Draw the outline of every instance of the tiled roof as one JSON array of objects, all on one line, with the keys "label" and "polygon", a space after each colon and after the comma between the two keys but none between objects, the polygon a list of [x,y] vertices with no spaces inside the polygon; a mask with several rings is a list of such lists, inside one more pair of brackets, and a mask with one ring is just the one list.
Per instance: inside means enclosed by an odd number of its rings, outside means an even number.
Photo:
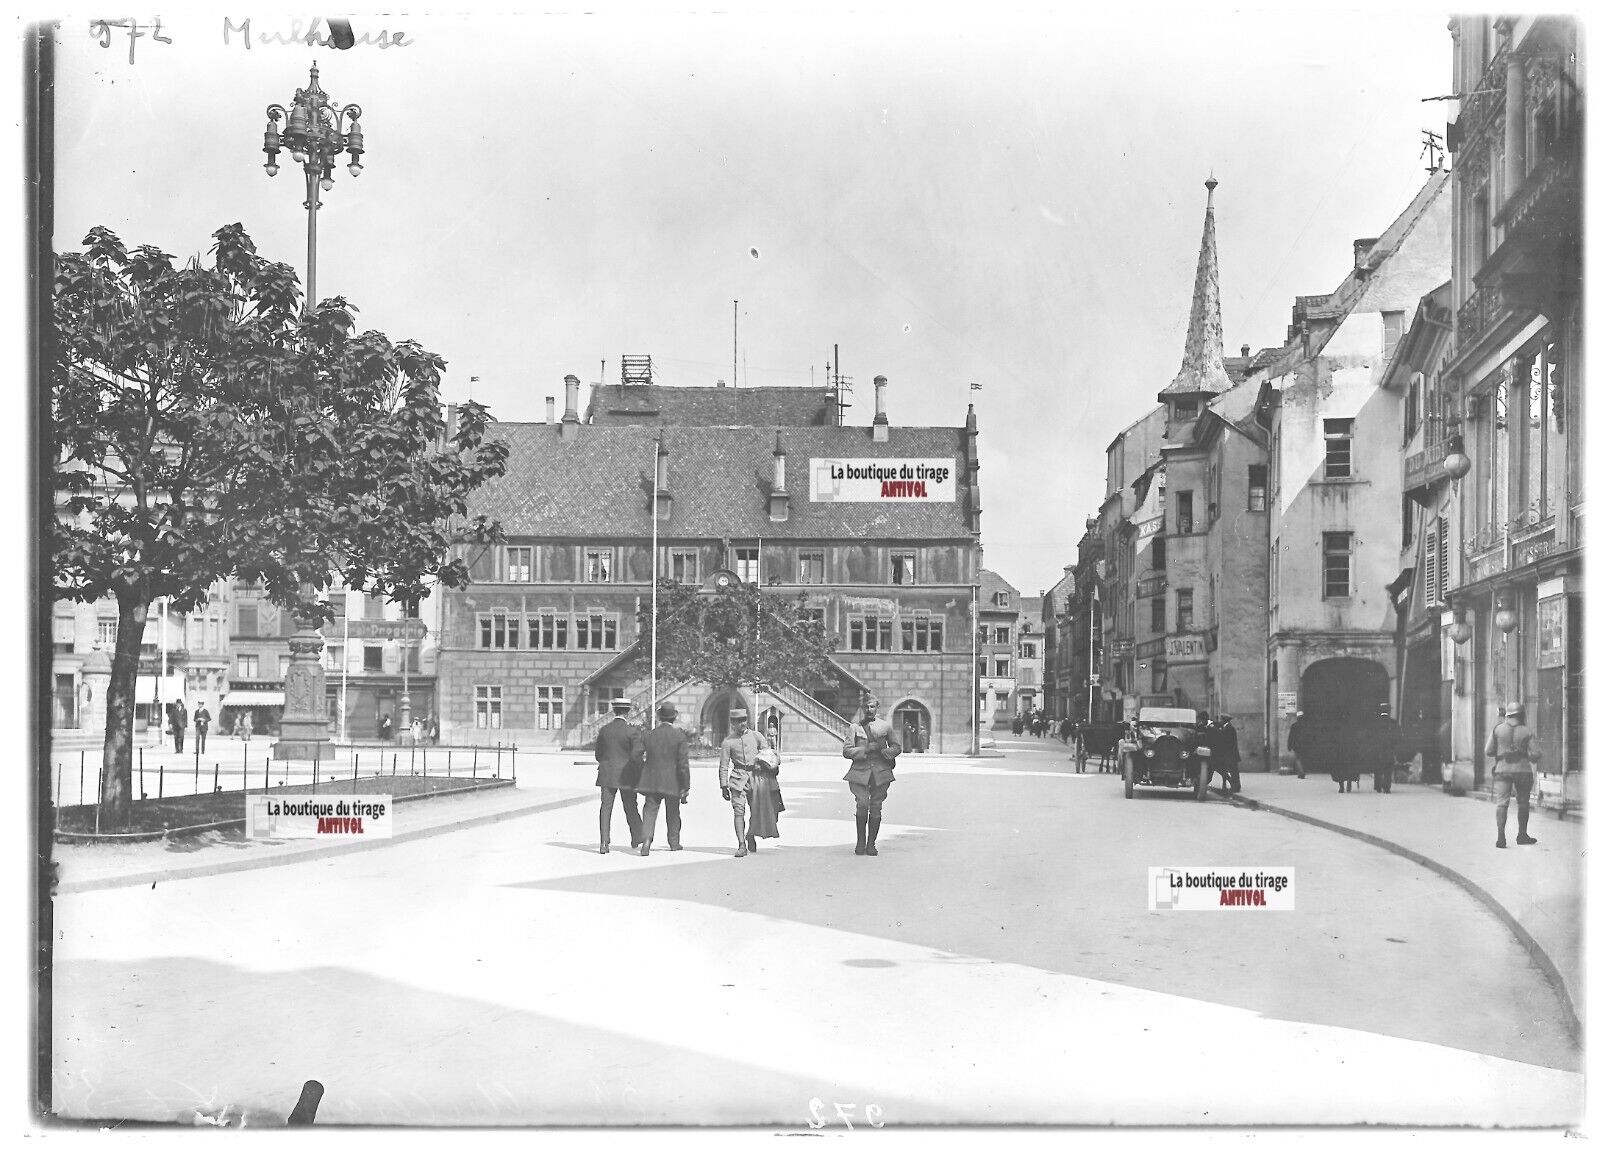
[{"label": "tiled roof", "polygon": [[992,610],[996,607],[994,597],[996,593],[1005,592],[1011,597],[1007,610],[1014,611],[1018,610],[1021,599],[1016,588],[993,571],[982,568],[979,573],[979,600],[980,610]]},{"label": "tiled roof", "polygon": [[1223,340],[1214,213],[1212,195],[1217,184],[1213,177],[1206,182],[1208,197],[1181,370],[1160,396],[1224,391],[1230,383],[1223,361]]},{"label": "tiled roof", "polygon": [[597,424],[624,424],[651,423],[692,426],[820,426],[828,423],[829,389],[817,387],[687,387],[648,385],[597,385],[592,390],[586,418]]},{"label": "tiled roof", "polygon": [[[867,426],[786,427],[782,430],[790,508],[788,521],[769,520],[767,499],[774,473],[775,430],[770,427],[657,427],[653,425],[575,425],[564,438],[558,424],[498,423],[490,432],[511,448],[505,475],[485,485],[472,499],[468,513],[500,520],[507,537],[638,538],[652,534],[648,501],[656,435],[665,433],[665,489],[672,499],[671,518],[660,527],[661,538],[976,539],[967,523],[968,490],[962,428],[889,428],[887,442],[875,443]],[[956,475],[956,501],[945,503],[904,500],[852,503],[814,503],[810,500],[811,458],[950,458]]]}]

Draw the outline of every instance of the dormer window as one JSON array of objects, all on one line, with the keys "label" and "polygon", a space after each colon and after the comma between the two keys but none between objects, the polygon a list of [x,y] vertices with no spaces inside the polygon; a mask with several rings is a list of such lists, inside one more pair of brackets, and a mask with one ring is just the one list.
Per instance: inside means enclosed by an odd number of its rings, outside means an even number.
[{"label": "dormer window", "polygon": [[1195,399],[1186,399],[1182,400],[1173,400],[1171,409],[1173,422],[1182,422],[1196,419],[1199,411],[1199,401]]}]

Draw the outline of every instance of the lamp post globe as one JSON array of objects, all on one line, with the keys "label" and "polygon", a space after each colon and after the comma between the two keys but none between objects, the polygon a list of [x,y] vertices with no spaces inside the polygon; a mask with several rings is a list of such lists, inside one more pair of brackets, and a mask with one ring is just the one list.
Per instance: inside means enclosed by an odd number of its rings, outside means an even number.
[{"label": "lamp post globe", "polygon": [[[307,181],[304,205],[308,214],[308,251],[306,281],[305,310],[308,314],[315,305],[316,247],[316,221],[322,192],[331,191],[334,185],[333,173],[341,156],[349,155],[348,171],[357,178],[363,170],[361,159],[365,149],[361,120],[362,110],[358,104],[339,105],[320,88],[318,67],[312,63],[308,87],[297,89],[290,108],[275,103],[266,107],[268,122],[261,146],[267,158],[264,167],[269,177],[279,173],[278,153],[287,147],[294,163],[301,164]],[[282,133],[278,129],[279,120],[286,121]]]}]

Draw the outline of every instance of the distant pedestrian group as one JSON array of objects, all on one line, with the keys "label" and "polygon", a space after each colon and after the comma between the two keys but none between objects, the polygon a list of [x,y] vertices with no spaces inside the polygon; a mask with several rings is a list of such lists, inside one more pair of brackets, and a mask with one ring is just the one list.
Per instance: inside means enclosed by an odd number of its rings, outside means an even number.
[{"label": "distant pedestrian group", "polygon": [[1370,715],[1342,718],[1298,711],[1285,741],[1297,777],[1304,779],[1308,770],[1316,773],[1327,772],[1342,794],[1358,790],[1363,773],[1372,774],[1374,790],[1381,794],[1391,793],[1395,768],[1409,760],[1414,750],[1406,739],[1398,723],[1390,716],[1387,704],[1379,704]]},{"label": "distant pedestrian group", "polygon": [[[651,854],[659,812],[665,807],[668,851],[682,851],[681,810],[690,800],[689,736],[675,724],[678,713],[672,702],[661,702],[656,711],[656,726],[645,733],[628,721],[632,701],[620,696],[611,701],[612,718],[596,733],[597,786],[600,790],[599,853],[611,852],[613,812],[619,800],[629,827],[630,844],[643,857]],[[759,850],[759,840],[779,837],[778,820],[786,808],[779,783],[782,756],[764,731],[752,726],[746,709],[729,709],[729,733],[719,746],[718,785],[722,799],[730,804],[736,857],[746,857]],[[890,722],[879,716],[879,701],[870,697],[863,701],[861,721],[852,725],[842,753],[851,762],[845,776],[855,801],[856,855],[876,856],[884,802],[894,777],[894,764],[902,749]]]}]

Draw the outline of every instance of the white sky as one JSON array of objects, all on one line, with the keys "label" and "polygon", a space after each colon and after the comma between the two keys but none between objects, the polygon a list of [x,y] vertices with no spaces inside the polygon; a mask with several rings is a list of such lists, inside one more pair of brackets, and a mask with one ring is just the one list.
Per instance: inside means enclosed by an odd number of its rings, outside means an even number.
[{"label": "white sky", "polygon": [[275,180],[261,170],[265,105],[289,102],[315,57],[332,98],[361,103],[368,151],[359,181],[342,172],[320,215],[318,293],[350,298],[362,325],[418,340],[450,362],[447,396],[483,399],[502,420],[541,420],[565,373],[616,382],[622,354],[652,354],[659,383],[706,386],[733,375],[733,299],[739,299],[739,384],[821,384],[835,342],[856,389],[850,423],[870,421],[873,375],[886,374],[891,422],[958,425],[977,381],[986,564],[1030,596],[1055,583],[1102,496],[1106,442],[1146,410],[1179,367],[1209,174],[1215,171],[1224,331],[1229,352],[1280,343],[1295,294],[1331,292],[1350,264],[1352,239],[1378,235],[1425,181],[1421,129],[1442,130],[1455,105],[1420,100],[1451,91],[1447,15],[1322,9],[1313,14],[1107,7],[1090,16],[1003,5],[851,13],[837,8],[654,14],[596,3],[597,14],[353,18],[357,33],[404,30],[411,47],[336,49],[260,43],[262,31],[290,31],[289,17],[255,13],[249,50],[218,14],[166,16],[162,43],[115,28],[109,48],[78,18],[58,32],[56,249],[75,248],[94,223],[184,257],[206,249],[217,226],[242,220],[265,255],[305,268],[303,180],[283,153]]}]

